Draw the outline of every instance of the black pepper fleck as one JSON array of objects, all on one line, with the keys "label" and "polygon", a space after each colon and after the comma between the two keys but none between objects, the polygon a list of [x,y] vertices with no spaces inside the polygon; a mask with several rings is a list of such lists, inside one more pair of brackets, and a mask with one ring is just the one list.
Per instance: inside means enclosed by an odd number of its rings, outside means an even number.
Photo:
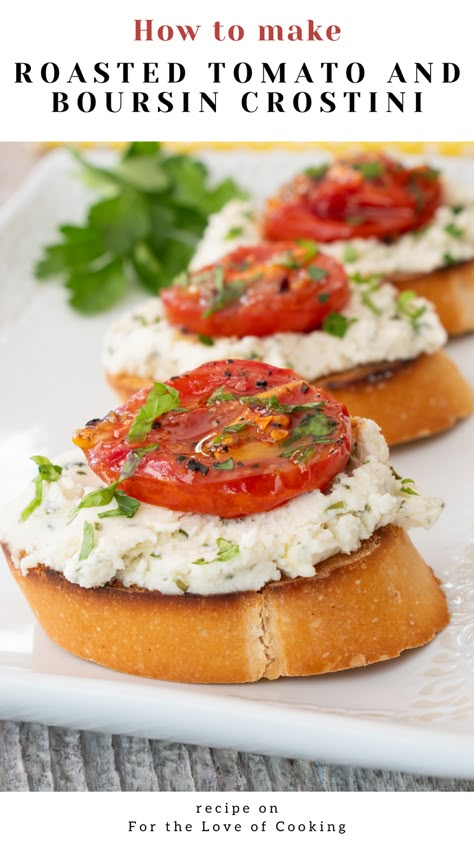
[{"label": "black pepper fleck", "polygon": [[308,384],[306,383],[302,383],[300,389],[301,393],[306,394],[309,390],[310,388]]},{"label": "black pepper fleck", "polygon": [[264,388],[267,387],[268,383],[266,380],[259,380],[257,381],[256,382],[256,387]]},{"label": "black pepper fleck", "polygon": [[161,427],[161,422],[157,421],[155,421],[152,425],[152,429],[155,430],[160,429]]},{"label": "black pepper fleck", "polygon": [[209,467],[199,462],[193,458],[188,460],[186,465],[187,469],[201,474],[205,476],[209,471]]},{"label": "black pepper fleck", "polygon": [[100,418],[95,418],[88,421],[85,426],[88,427],[93,426],[102,421],[101,420]]}]

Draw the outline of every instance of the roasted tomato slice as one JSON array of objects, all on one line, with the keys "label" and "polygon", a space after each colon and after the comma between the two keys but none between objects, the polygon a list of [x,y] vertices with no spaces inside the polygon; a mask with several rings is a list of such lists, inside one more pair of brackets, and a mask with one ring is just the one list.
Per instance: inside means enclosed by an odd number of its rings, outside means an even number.
[{"label": "roasted tomato slice", "polygon": [[313,241],[296,243],[263,243],[249,247],[241,247],[228,254],[218,262],[186,276],[187,285],[176,285],[160,293],[169,322],[199,335],[220,336],[264,336],[279,332],[306,332],[320,327],[327,314],[342,309],[349,299],[349,286],[343,267],[331,257],[321,254]]},{"label": "roasted tomato slice", "polygon": [[348,461],[351,448],[350,418],[345,407],[303,380],[293,371],[271,367],[259,361],[213,361],[162,384],[141,390],[118,410],[76,432],[74,442],[82,448],[94,472],[107,483],[119,482],[122,490],[142,501],[175,510],[203,513],[232,518],[269,510],[303,493],[316,489],[326,490]]},{"label": "roasted tomato slice", "polygon": [[407,167],[385,156],[366,155],[337,161],[330,165],[311,168],[296,176],[292,182],[282,188],[277,196],[268,200],[264,217],[263,234],[267,239],[276,241],[309,238],[322,242],[371,237],[384,238],[397,236],[425,225],[433,216],[442,199],[442,188],[438,172],[427,166]]}]

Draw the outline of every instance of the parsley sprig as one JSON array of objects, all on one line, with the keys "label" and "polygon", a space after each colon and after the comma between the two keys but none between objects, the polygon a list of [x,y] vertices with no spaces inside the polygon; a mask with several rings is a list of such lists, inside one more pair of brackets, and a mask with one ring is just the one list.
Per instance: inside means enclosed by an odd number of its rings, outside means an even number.
[{"label": "parsley sprig", "polygon": [[418,332],[420,328],[420,320],[426,311],[426,305],[423,304],[419,305],[416,304],[416,294],[414,291],[406,290],[399,295],[395,303],[397,316],[410,322],[412,327],[415,332]]},{"label": "parsley sprig", "polygon": [[136,281],[154,294],[186,268],[204,231],[209,214],[216,212],[232,198],[244,195],[233,180],[227,179],[214,186],[209,186],[208,171],[204,164],[186,155],[168,155],[158,143],[139,142],[130,144],[116,165],[111,170],[92,163],[77,151],[73,153],[89,182],[106,197],[91,205],[83,225],[64,224],[59,227],[60,240],[44,247],[42,256],[35,267],[36,277],[41,280],[56,276],[62,279],[69,292],[69,302],[73,308],[86,315],[107,310],[116,304]]}]

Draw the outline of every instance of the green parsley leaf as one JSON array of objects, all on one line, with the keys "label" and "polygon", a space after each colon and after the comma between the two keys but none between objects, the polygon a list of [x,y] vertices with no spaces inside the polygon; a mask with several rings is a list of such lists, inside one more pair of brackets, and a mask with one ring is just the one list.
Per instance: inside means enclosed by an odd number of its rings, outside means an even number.
[{"label": "green parsley leaf", "polygon": [[95,539],[95,525],[86,521],[85,520],[83,528],[83,537],[81,546],[79,554],[79,562],[87,558],[88,558],[94,547]]},{"label": "green parsley leaf", "polygon": [[239,546],[224,538],[217,538],[216,542],[218,549],[217,555],[214,559],[208,560],[200,559],[196,560],[191,564],[200,565],[205,565],[217,562],[224,562],[229,561],[239,554],[240,550]]},{"label": "green parsley leaf", "polygon": [[48,482],[56,482],[60,477],[63,470],[63,466],[54,465],[48,458],[38,455],[36,455],[30,458],[38,467],[38,473],[34,480],[35,489],[35,493],[33,498],[27,506],[23,510],[20,515],[20,520],[23,522],[27,520],[34,511],[38,508],[42,501],[43,497],[43,481]]},{"label": "green parsley leaf", "polygon": [[155,420],[160,416],[178,407],[179,405],[179,394],[177,390],[169,386],[162,383],[155,383],[147,396],[145,403],[140,409],[134,419],[127,434],[127,438],[129,442],[143,441],[150,431]]},{"label": "green parsley leaf", "polygon": [[457,205],[455,205],[451,208],[454,214],[457,215],[461,213],[465,208],[465,206],[461,204]]},{"label": "green parsley leaf", "polygon": [[334,312],[327,315],[323,321],[322,328],[326,333],[341,338],[345,336],[351,324],[357,320],[355,319],[350,319],[339,313]]},{"label": "green parsley leaf", "polygon": [[444,227],[444,230],[451,236],[458,239],[462,238],[464,235],[464,229],[460,228],[453,221]]},{"label": "green parsley leaf", "polygon": [[239,237],[243,234],[244,230],[242,226],[236,226],[229,229],[229,230],[226,234],[224,239],[226,240],[230,240],[235,239]]},{"label": "green parsley leaf", "polygon": [[96,313],[114,306],[136,281],[153,293],[166,286],[181,272],[185,270],[206,227],[209,214],[216,212],[232,198],[246,196],[230,178],[213,187],[209,186],[208,172],[204,164],[186,155],[168,155],[158,143],[135,143],[128,146],[114,167],[108,169],[97,165],[77,151],[72,153],[89,183],[104,197],[91,204],[83,225],[60,225],[58,242],[46,246],[35,268],[36,277],[41,280],[57,276],[61,277],[70,293],[69,303],[83,314]]},{"label": "green parsley leaf", "polygon": [[331,296],[327,293],[321,293],[323,294],[318,294],[317,298],[320,303],[324,303],[328,301],[330,297]]},{"label": "green parsley leaf", "polygon": [[357,162],[352,164],[352,168],[362,173],[363,178],[370,181],[375,180],[381,176],[383,172],[383,164],[380,162],[375,161],[371,162]]},{"label": "green parsley leaf", "polygon": [[213,467],[218,470],[232,470],[234,467],[234,461],[231,457],[225,461],[219,463],[215,463],[214,462]]},{"label": "green parsley leaf", "polygon": [[328,276],[328,271],[320,267],[314,265],[308,266],[308,273],[311,279],[317,282]]},{"label": "green parsley leaf", "polygon": [[344,263],[351,263],[357,261],[359,258],[359,252],[355,247],[350,244],[348,244],[344,249],[342,257]]}]

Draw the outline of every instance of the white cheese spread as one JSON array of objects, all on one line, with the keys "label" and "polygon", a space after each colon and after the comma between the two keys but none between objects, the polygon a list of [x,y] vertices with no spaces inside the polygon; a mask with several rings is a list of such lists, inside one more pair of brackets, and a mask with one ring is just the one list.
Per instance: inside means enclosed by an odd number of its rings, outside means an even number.
[{"label": "white cheese spread", "polygon": [[103,360],[106,371],[111,374],[130,374],[149,380],[162,380],[210,361],[232,358],[261,360],[271,365],[294,369],[304,378],[311,380],[330,374],[348,370],[356,366],[385,361],[413,359],[422,353],[432,354],[445,344],[446,336],[432,305],[424,299],[413,299],[410,304],[414,309],[425,308],[414,326],[410,318],[397,310],[398,290],[385,283],[367,297],[367,287],[363,284],[352,284],[352,294],[349,304],[342,312],[350,322],[343,338],[318,330],[307,333],[279,333],[260,338],[253,336],[215,338],[212,345],[203,344],[194,334],[185,334],[167,322],[160,299],[156,298],[146,300],[111,326],[106,337]]},{"label": "white cheese spread", "polygon": [[[452,263],[474,259],[474,199],[472,195],[463,197],[452,192],[449,198],[450,204],[439,207],[430,223],[418,231],[403,235],[392,243],[386,243],[375,238],[359,238],[322,244],[320,248],[344,264],[349,274],[355,273],[388,275],[395,273],[427,273]],[[261,237],[256,207],[252,203],[233,199],[218,213],[211,216],[206,230],[191,263],[191,268],[195,269],[218,260],[227,252],[241,245],[250,245],[260,241]],[[229,232],[240,232],[233,239],[229,239]]]},{"label": "white cheese spread", "polygon": [[[57,482],[43,482],[43,501],[25,522],[19,522],[19,514],[34,496],[33,483],[19,499],[3,510],[0,537],[10,548],[14,564],[26,575],[30,569],[42,564],[61,573],[70,581],[86,588],[98,587],[116,579],[127,587],[134,585],[172,595],[188,592],[203,595],[260,589],[266,582],[279,580],[283,574],[291,578],[313,576],[315,564],[339,552],[351,554],[379,528],[390,523],[405,527],[431,527],[444,505],[437,499],[406,492],[407,486],[391,470],[387,445],[374,421],[359,419],[355,428],[356,440],[351,459],[344,472],[336,476],[329,493],[323,494],[319,490],[304,494],[272,511],[237,519],[225,520],[215,516],[176,512],[142,503],[133,518],[123,516],[99,519],[99,513],[115,507],[115,502],[105,506],[82,509],[71,519],[72,510],[84,495],[104,485],[90,469],[78,449],[58,459],[64,471]],[[85,559],[80,559],[85,522],[95,525],[93,546]],[[226,561],[216,560],[222,540],[232,545],[234,555]]]}]

